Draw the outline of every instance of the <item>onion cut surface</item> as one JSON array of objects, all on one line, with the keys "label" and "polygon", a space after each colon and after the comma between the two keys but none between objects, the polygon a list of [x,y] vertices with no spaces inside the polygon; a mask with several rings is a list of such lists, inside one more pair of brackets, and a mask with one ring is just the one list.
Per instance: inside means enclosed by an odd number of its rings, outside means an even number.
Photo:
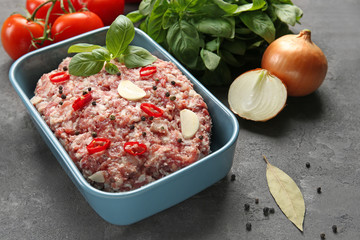
[{"label": "onion cut surface", "polygon": [[228,96],[228,100],[231,110],[242,118],[255,121],[266,121],[274,117],[282,110],[285,105],[287,97],[287,89],[280,79],[275,76],[270,74],[266,69],[256,69],[244,73],[235,79],[229,89]]}]

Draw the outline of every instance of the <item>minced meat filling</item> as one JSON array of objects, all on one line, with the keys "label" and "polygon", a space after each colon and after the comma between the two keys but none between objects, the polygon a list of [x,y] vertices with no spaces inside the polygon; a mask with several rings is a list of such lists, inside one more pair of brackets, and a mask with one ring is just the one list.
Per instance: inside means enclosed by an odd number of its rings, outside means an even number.
[{"label": "minced meat filling", "polygon": [[[38,82],[32,102],[69,154],[72,159],[84,176],[94,187],[111,192],[127,191],[135,189],[178,170],[196,161],[202,156],[207,155],[210,150],[211,119],[206,104],[201,96],[195,92],[191,83],[174,64],[158,59],[150,66],[157,70],[146,76],[141,76],[141,68],[128,69],[122,64],[114,62],[120,69],[120,74],[111,75],[102,70],[97,74],[87,77],[66,76],[70,58],[65,58],[57,69],[42,76]],[[188,109],[195,113],[199,121],[199,127],[191,138],[185,140],[181,131],[180,110]],[[120,81],[130,81],[145,92],[145,96],[135,100],[129,100],[119,94],[118,89]],[[54,82],[53,76],[61,76],[60,80]]]}]

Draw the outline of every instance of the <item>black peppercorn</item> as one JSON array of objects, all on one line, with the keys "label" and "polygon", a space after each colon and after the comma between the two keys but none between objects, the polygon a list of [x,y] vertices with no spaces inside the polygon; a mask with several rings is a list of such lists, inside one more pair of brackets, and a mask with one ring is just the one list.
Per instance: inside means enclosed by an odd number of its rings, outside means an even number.
[{"label": "black peppercorn", "polygon": [[255,200],[255,204],[258,204],[259,203],[259,199],[257,197]]},{"label": "black peppercorn", "polygon": [[157,86],[153,86],[152,88],[153,90],[157,90]]},{"label": "black peppercorn", "polygon": [[63,86],[59,86],[59,90],[62,90],[63,88]]},{"label": "black peppercorn", "polygon": [[264,207],[263,210],[263,214],[266,216],[270,215],[269,214],[269,208],[268,207]]},{"label": "black peppercorn", "polygon": [[59,94],[63,94],[63,91],[61,90],[59,90]]},{"label": "black peppercorn", "polygon": [[250,206],[247,202],[245,205],[244,203],[244,207],[245,211],[249,211],[250,207]]},{"label": "black peppercorn", "polygon": [[171,84],[174,85],[177,83],[175,81],[171,81]]},{"label": "black peppercorn", "polygon": [[142,132],[142,136],[145,137],[146,136],[146,132]]},{"label": "black peppercorn", "polygon": [[66,99],[66,95],[62,94],[61,97],[62,99]]},{"label": "black peppercorn", "polygon": [[68,69],[67,65],[66,67],[65,65],[63,68],[63,71],[67,71]]},{"label": "black peppercorn", "polygon": [[180,139],[179,137],[177,140],[178,143],[181,143],[182,141],[181,137]]},{"label": "black peppercorn", "polygon": [[115,115],[110,115],[110,120],[115,120]]},{"label": "black peppercorn", "polygon": [[318,187],[317,189],[317,193],[319,193],[319,195],[322,191],[321,187]]},{"label": "black peppercorn", "polygon": [[170,95],[169,91],[168,93],[167,91],[165,94],[166,97],[169,97]]},{"label": "black peppercorn", "polygon": [[320,236],[321,239],[326,239],[325,234],[326,233],[321,233]]},{"label": "black peppercorn", "polygon": [[89,92],[85,91],[82,91],[84,92],[81,94],[85,95]]},{"label": "black peppercorn", "polygon": [[335,225],[332,226],[333,233],[337,233],[337,226]]},{"label": "black peppercorn", "polygon": [[235,173],[234,175],[233,173],[231,176],[231,181],[235,181],[236,177]]},{"label": "black peppercorn", "polygon": [[274,208],[270,208],[269,211],[270,214],[274,214],[275,212]]},{"label": "black peppercorn", "polygon": [[201,134],[199,137],[200,140],[203,140],[203,136]]},{"label": "black peppercorn", "polygon": [[308,161],[306,164],[307,169],[308,168],[310,168],[310,163]]},{"label": "black peppercorn", "polygon": [[170,100],[172,101],[176,100],[176,96],[170,96]]},{"label": "black peppercorn", "polygon": [[155,118],[152,116],[150,116],[149,119],[152,120]]},{"label": "black peppercorn", "polygon": [[92,134],[92,137],[96,138],[94,137],[97,137],[97,133],[96,132],[92,132],[91,136]]},{"label": "black peppercorn", "polygon": [[63,105],[63,102],[61,101],[60,100],[59,105]]},{"label": "black peppercorn", "polygon": [[251,231],[252,227],[252,224],[248,222],[247,224],[246,222],[246,229],[247,231]]},{"label": "black peppercorn", "polygon": [[146,117],[145,116],[141,116],[141,120],[144,121],[146,120]]},{"label": "black peppercorn", "polygon": [[121,76],[121,72],[117,72],[116,76],[117,74],[117,76]]},{"label": "black peppercorn", "polygon": [[133,125],[131,125],[129,126],[130,130],[132,130],[136,127]]},{"label": "black peppercorn", "polygon": [[77,129],[75,132],[75,135],[79,135],[80,133]]},{"label": "black peppercorn", "polygon": [[89,93],[92,89],[90,86],[88,89]]},{"label": "black peppercorn", "polygon": [[92,101],[92,105],[95,106],[96,106],[96,101]]}]

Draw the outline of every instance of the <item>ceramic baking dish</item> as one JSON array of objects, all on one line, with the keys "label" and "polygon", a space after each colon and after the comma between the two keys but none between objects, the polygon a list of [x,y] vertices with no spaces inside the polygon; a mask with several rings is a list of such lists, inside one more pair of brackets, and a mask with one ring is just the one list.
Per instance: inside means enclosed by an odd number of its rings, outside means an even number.
[{"label": "ceramic baking dish", "polygon": [[189,73],[185,68],[160,46],[140,30],[136,28],[136,34],[132,44],[143,47],[161,59],[173,62],[192,82],[196,91],[200,93],[208,105],[209,111],[213,121],[211,149],[212,153],[193,164],[163,178],[133,191],[118,193],[111,193],[98,190],[91,186],[84,178],[58,140],[29,100],[33,96],[36,84],[41,75],[56,68],[63,58],[68,57],[67,50],[70,45],[81,42],[105,45],[105,37],[108,27],[99,29],[29,53],[18,59],[11,67],[9,74],[11,83],[26,107],[31,117],[43,138],[60,164],[93,209],[105,220],[115,225],[126,225],[136,222],[174,205],[190,197],[215,183],[227,175],[233,163],[234,152],[239,129],[238,121],[231,112]]}]

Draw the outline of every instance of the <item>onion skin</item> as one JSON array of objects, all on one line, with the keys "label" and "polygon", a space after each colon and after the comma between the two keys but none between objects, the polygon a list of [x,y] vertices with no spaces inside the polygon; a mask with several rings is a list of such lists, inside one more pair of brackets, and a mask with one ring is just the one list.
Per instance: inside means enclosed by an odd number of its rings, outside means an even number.
[{"label": "onion skin", "polygon": [[320,48],[311,41],[311,30],[303,30],[298,35],[290,34],[279,38],[270,44],[267,48],[262,58],[261,67],[269,71],[283,81],[286,86],[287,86],[288,96],[305,96],[313,92],[320,87],[324,80],[328,69],[328,65],[326,57]]}]

